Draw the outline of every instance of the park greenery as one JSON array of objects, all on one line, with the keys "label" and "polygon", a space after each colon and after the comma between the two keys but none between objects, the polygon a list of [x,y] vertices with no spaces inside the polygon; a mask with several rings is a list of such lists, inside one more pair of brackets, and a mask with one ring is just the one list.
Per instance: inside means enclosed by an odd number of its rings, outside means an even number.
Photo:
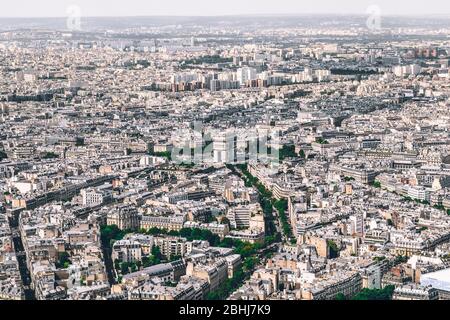
[{"label": "park greenery", "polygon": [[316,139],[316,143],[323,144],[323,145],[328,144],[329,144],[329,142],[321,137],[320,137]]},{"label": "park greenery", "polygon": [[[414,199],[408,196],[404,196],[403,199],[403,201],[410,202],[414,202],[418,204],[429,205],[431,205],[429,201]],[[442,204],[440,205],[434,205],[433,208],[443,211],[445,211],[450,217],[450,209],[445,208]],[[377,181],[374,181],[372,184],[373,187],[378,188],[382,188],[381,182]],[[398,193],[394,192],[392,193],[396,194]]]},{"label": "park greenery", "polygon": [[359,301],[387,301],[392,300],[393,294],[396,287],[391,285],[381,289],[368,289],[366,288],[361,291],[349,299],[345,295],[341,293],[337,294],[335,298],[336,301],[354,300]]},{"label": "park greenery", "polygon": [[55,264],[58,269],[63,268],[61,269],[66,269],[71,265],[70,256],[67,252],[61,252],[59,253],[58,254],[58,259]]},{"label": "park greenery", "polygon": [[381,182],[378,181],[374,181],[372,185],[374,187],[380,189],[382,187]]},{"label": "park greenery", "polygon": [[[266,229],[269,236],[272,242],[279,241],[281,240],[281,235],[276,230],[274,222],[275,218],[273,215],[274,208],[278,210],[283,230],[287,238],[292,239],[293,237],[291,225],[290,225],[286,214],[287,208],[287,200],[276,200],[271,192],[255,177],[250,174],[247,165],[237,165],[238,168],[244,176],[242,177],[247,187],[253,187],[258,190],[260,197],[260,203],[264,213],[267,224]],[[229,167],[232,171],[236,172],[235,167]]]},{"label": "park greenery", "polygon": [[[222,239],[217,235],[208,230],[184,228],[179,231],[154,228],[147,230],[143,229],[137,230],[121,230],[115,225],[101,227],[101,235],[102,243],[106,246],[112,247],[115,242],[123,239],[127,234],[134,233],[156,236],[177,236],[185,238],[189,241],[198,240],[208,241],[212,247],[213,246],[233,249],[235,253],[240,255],[243,260],[242,266],[235,273],[233,278],[229,279],[216,291],[209,294],[207,299],[212,300],[217,300],[224,299],[240,286],[245,279],[249,278],[251,274],[258,264],[262,255],[268,257],[270,254],[266,248],[272,244],[281,241],[281,234],[276,231],[273,213],[274,208],[278,210],[283,229],[288,238],[293,238],[292,231],[286,214],[287,208],[287,201],[274,199],[273,194],[268,190],[254,177],[248,172],[246,164],[238,167],[244,175],[243,178],[247,186],[251,186],[256,188],[260,195],[260,202],[265,215],[267,235],[263,244],[256,243],[254,244],[228,238]],[[114,261],[115,268],[120,271],[122,275],[165,262],[169,261],[166,257],[162,256],[159,248],[154,247],[150,256],[144,257],[142,262],[130,263]],[[237,174],[235,166],[228,166],[232,171]],[[174,257],[179,260],[182,257]]]},{"label": "park greenery", "polygon": [[402,256],[400,255],[396,257],[393,263],[394,266],[401,265],[399,264],[405,263],[410,259],[406,256]]},{"label": "park greenery", "polygon": [[44,154],[43,159],[55,159],[59,158],[59,155],[56,154],[52,152],[48,152]]},{"label": "park greenery", "polygon": [[295,146],[293,145],[284,145],[279,151],[279,156],[281,161],[282,161],[288,158],[294,158],[299,157],[295,150]]},{"label": "park greenery", "polygon": [[435,205],[434,208],[439,210],[444,211],[450,216],[450,209],[448,209],[442,205]]},{"label": "park greenery", "polygon": [[304,151],[305,150],[300,150],[299,155],[300,158],[305,159],[306,159],[306,155]]},{"label": "park greenery", "polygon": [[149,155],[159,157],[165,158],[169,160],[170,162],[172,159],[172,153],[170,152],[149,152]]},{"label": "park greenery", "polygon": [[286,213],[288,210],[288,204],[287,200],[283,199],[283,200],[274,201],[273,204],[275,208],[278,212],[280,217],[280,219],[282,226],[283,231],[287,237],[293,241],[294,238],[291,225],[290,225],[287,214]]},{"label": "park greenery", "polygon": [[[172,152],[167,151],[165,152],[155,152],[151,151],[150,150],[149,155],[159,157],[165,158],[170,161],[172,161],[177,160],[172,157]],[[195,163],[190,160],[186,161],[188,162],[184,162],[184,161],[178,164],[179,166],[184,168],[191,169],[195,167]],[[193,159],[195,155],[195,149],[192,149],[190,150],[191,154],[191,159]],[[179,156],[184,155],[184,150],[180,150]]]},{"label": "park greenery", "polygon": [[101,226],[101,239],[104,246],[112,248],[113,244],[117,241],[122,240],[127,234],[132,232],[132,230],[121,230],[115,225],[110,225],[108,226]]},{"label": "park greenery", "polygon": [[327,244],[330,250],[330,258],[337,258],[339,255],[339,251],[340,251],[336,243],[332,240],[327,240]]},{"label": "park greenery", "polygon": [[385,301],[392,300],[393,295],[395,288],[395,286],[386,286],[385,288],[381,289],[368,289],[366,288],[354,296],[351,300],[367,300],[372,301],[381,300]]},{"label": "park greenery", "polygon": [[221,285],[220,288],[215,291],[211,292],[207,295],[206,300],[226,300],[230,295],[232,293],[240,287],[244,281],[250,277],[254,270],[259,260],[255,257],[249,257],[244,260],[244,262],[241,267],[240,266],[231,279],[227,279],[224,284]]},{"label": "park greenery", "polygon": [[430,205],[430,202],[428,201],[416,199],[414,199],[408,196],[404,197],[403,196],[403,200],[409,202],[416,202],[417,204]]},{"label": "park greenery", "polygon": [[385,256],[380,256],[382,257],[374,257],[373,260],[374,261],[379,263],[387,259],[386,258]]},{"label": "park greenery", "polygon": [[227,299],[230,294],[234,291],[240,287],[245,280],[246,278],[246,274],[243,267],[241,267],[236,271],[234,275],[231,279],[227,279],[224,284],[220,286],[220,288],[215,291],[211,292],[206,296],[206,300],[223,300]]},{"label": "park greenery", "polygon": [[[122,231],[115,225],[110,226],[102,226],[101,231],[101,236],[103,244],[112,247],[115,242],[123,239],[127,234],[134,233],[156,236],[168,235],[169,236],[177,236],[185,238],[189,241],[200,240],[207,241],[213,246],[227,248],[231,248],[244,259],[244,264],[249,270],[257,263],[253,258],[272,241],[269,239],[263,244],[253,244],[228,238],[221,239],[210,231],[206,230],[185,228],[178,231],[168,231],[163,229],[153,228],[149,230],[128,230]],[[159,248],[155,246],[152,250],[152,254],[148,257],[144,257],[141,265],[136,265],[137,268],[133,268],[134,264],[125,263],[118,261],[114,262],[117,270],[121,270],[123,275],[134,269],[138,270],[141,266],[145,268],[162,263],[178,260],[182,257],[172,257],[172,259],[168,259],[162,255]],[[248,258],[251,260],[246,260]]]}]

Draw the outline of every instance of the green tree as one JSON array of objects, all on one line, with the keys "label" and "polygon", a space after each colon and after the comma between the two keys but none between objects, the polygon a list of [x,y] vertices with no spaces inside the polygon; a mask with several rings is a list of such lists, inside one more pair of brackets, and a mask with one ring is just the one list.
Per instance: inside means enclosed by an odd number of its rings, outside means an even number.
[{"label": "green tree", "polygon": [[81,138],[77,137],[76,140],[75,146],[80,147],[80,146],[84,146],[84,138]]},{"label": "green tree", "polygon": [[293,145],[286,145],[282,147],[282,148],[279,152],[280,160],[284,160],[288,158],[294,158],[298,157],[298,155],[295,151],[295,146]]},{"label": "green tree", "polygon": [[168,235],[171,236],[179,236],[179,232],[175,230],[172,230],[168,232]]},{"label": "green tree", "polygon": [[121,273],[124,275],[129,273],[130,264],[127,262],[122,262],[121,265]]},{"label": "green tree", "polygon": [[377,188],[381,188],[382,187],[381,182],[377,181],[376,180],[373,184],[373,187]]},{"label": "green tree", "polygon": [[364,289],[359,293],[352,298],[352,300],[385,300],[383,301],[391,300],[395,289],[395,286],[386,286],[386,287],[380,290],[381,289]]},{"label": "green tree", "polygon": [[325,140],[321,137],[320,137],[316,139],[316,143],[323,144],[328,144],[330,143],[326,140]]},{"label": "green tree", "polygon": [[220,244],[219,246],[225,248],[232,248],[234,246],[234,242],[233,240],[229,238],[225,238]]},{"label": "green tree", "polygon": [[259,260],[255,257],[250,257],[246,259],[245,260],[243,264],[244,270],[250,272],[254,269],[258,261]]},{"label": "green tree", "polygon": [[327,243],[330,249],[330,257],[333,258],[337,258],[339,255],[339,249],[336,243],[332,240],[328,240]]},{"label": "green tree", "polygon": [[152,251],[152,255],[154,258],[155,259],[161,261],[163,259],[163,255],[162,255],[160,247],[157,246],[153,246]]},{"label": "green tree", "polygon": [[56,267],[58,268],[62,268],[67,269],[70,265],[71,261],[70,260],[70,255],[66,252],[61,252],[59,253],[58,254],[58,260],[56,263]]},{"label": "green tree", "polygon": [[335,300],[338,301],[343,301],[347,300],[346,296],[344,294],[340,293],[336,295]]},{"label": "green tree", "polygon": [[404,263],[405,263],[410,259],[406,256],[402,256],[400,255],[396,257],[394,261],[394,265],[398,265]]},{"label": "green tree", "polygon": [[101,239],[104,246],[108,246],[112,247],[113,243],[115,242],[123,239],[127,233],[126,231],[123,231],[118,228],[119,227],[115,225],[112,225],[108,226],[102,226],[101,229]]},{"label": "green tree", "polygon": [[221,218],[220,223],[226,225],[230,226],[230,220],[228,218],[224,216],[224,217]]},{"label": "green tree", "polygon": [[147,268],[153,265],[153,261],[151,257],[143,257],[142,259],[142,263],[144,268]]},{"label": "green tree", "polygon": [[306,154],[305,154],[304,150],[300,150],[299,154],[300,158],[305,159],[306,158]]},{"label": "green tree", "polygon": [[149,229],[147,232],[148,235],[155,235],[153,236],[159,235],[163,235],[168,233],[168,231],[166,230],[164,230],[157,228],[154,227],[154,228]]},{"label": "green tree", "polygon": [[211,292],[207,295],[206,300],[224,300],[235,290],[239,287],[240,287],[242,283],[246,278],[247,276],[243,271],[241,266],[234,274],[233,278],[226,280],[225,283],[220,286],[220,288],[213,292]]},{"label": "green tree", "polygon": [[168,159],[170,162],[172,159],[172,153],[170,152],[149,152],[149,154],[153,156],[162,157]]},{"label": "green tree", "polygon": [[373,260],[379,263],[380,262],[384,261],[385,259],[386,261],[386,257],[382,256],[380,257],[374,257]]},{"label": "green tree", "polygon": [[58,157],[60,156],[55,153],[51,152],[47,152],[43,157],[43,159],[53,159],[60,158]]}]

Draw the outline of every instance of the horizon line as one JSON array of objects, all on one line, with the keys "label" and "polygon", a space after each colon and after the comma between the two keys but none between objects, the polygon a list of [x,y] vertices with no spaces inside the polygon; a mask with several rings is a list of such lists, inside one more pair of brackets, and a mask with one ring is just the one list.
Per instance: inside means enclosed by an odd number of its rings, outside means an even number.
[{"label": "horizon line", "polygon": [[[232,14],[221,14],[199,15],[179,15],[175,14],[171,15],[164,14],[148,15],[82,15],[81,18],[203,18],[226,17],[268,17],[289,16],[293,17],[308,16],[340,16],[338,17],[355,16],[366,17],[370,14],[360,13],[326,13],[314,12],[312,13],[258,13],[250,14],[252,13]],[[450,17],[450,13],[427,13],[423,14],[417,13],[412,14],[394,13],[389,13],[380,15],[383,17],[408,17],[421,18],[441,16],[444,17]],[[66,19],[68,16],[0,16],[0,19]]]}]

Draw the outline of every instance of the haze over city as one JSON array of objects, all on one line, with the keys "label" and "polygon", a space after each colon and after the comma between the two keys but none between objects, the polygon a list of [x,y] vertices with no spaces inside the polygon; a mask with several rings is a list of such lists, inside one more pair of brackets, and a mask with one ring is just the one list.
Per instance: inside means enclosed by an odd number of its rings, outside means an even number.
[{"label": "haze over city", "polygon": [[154,0],[129,0],[125,2],[121,0],[60,0],[56,1],[50,0],[35,1],[31,0],[18,0],[14,1],[4,1],[1,6],[0,17],[63,17],[67,15],[67,8],[73,5],[80,6],[83,16],[152,16],[156,15],[175,16],[241,15],[270,14],[366,14],[367,7],[378,6],[384,15],[413,15],[450,14],[450,3],[442,0],[416,1],[412,2],[405,0],[394,1],[386,0],[345,0],[341,1],[329,0],[306,1],[300,0],[265,0],[251,1],[229,0],[225,3],[220,4],[209,0],[193,0],[189,1],[179,0],[166,1]]}]

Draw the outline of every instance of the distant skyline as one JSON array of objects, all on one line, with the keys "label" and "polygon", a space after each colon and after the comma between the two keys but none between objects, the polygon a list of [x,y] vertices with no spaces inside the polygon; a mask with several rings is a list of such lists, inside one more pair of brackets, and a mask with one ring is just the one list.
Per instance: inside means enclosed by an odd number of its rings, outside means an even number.
[{"label": "distant skyline", "polygon": [[219,2],[208,0],[172,0],[166,1],[154,0],[40,0],[17,0],[1,3],[0,17],[6,18],[11,17],[23,18],[40,17],[64,17],[68,15],[68,8],[73,5],[79,6],[81,10],[81,15],[87,17],[94,17],[111,16],[115,17],[126,16],[205,16],[238,15],[323,14],[357,14],[366,15],[369,7],[375,5],[379,7],[383,15],[419,15],[450,14],[450,2],[441,0],[414,1],[400,0],[333,0],[317,0],[313,1],[293,0],[230,0]]}]

